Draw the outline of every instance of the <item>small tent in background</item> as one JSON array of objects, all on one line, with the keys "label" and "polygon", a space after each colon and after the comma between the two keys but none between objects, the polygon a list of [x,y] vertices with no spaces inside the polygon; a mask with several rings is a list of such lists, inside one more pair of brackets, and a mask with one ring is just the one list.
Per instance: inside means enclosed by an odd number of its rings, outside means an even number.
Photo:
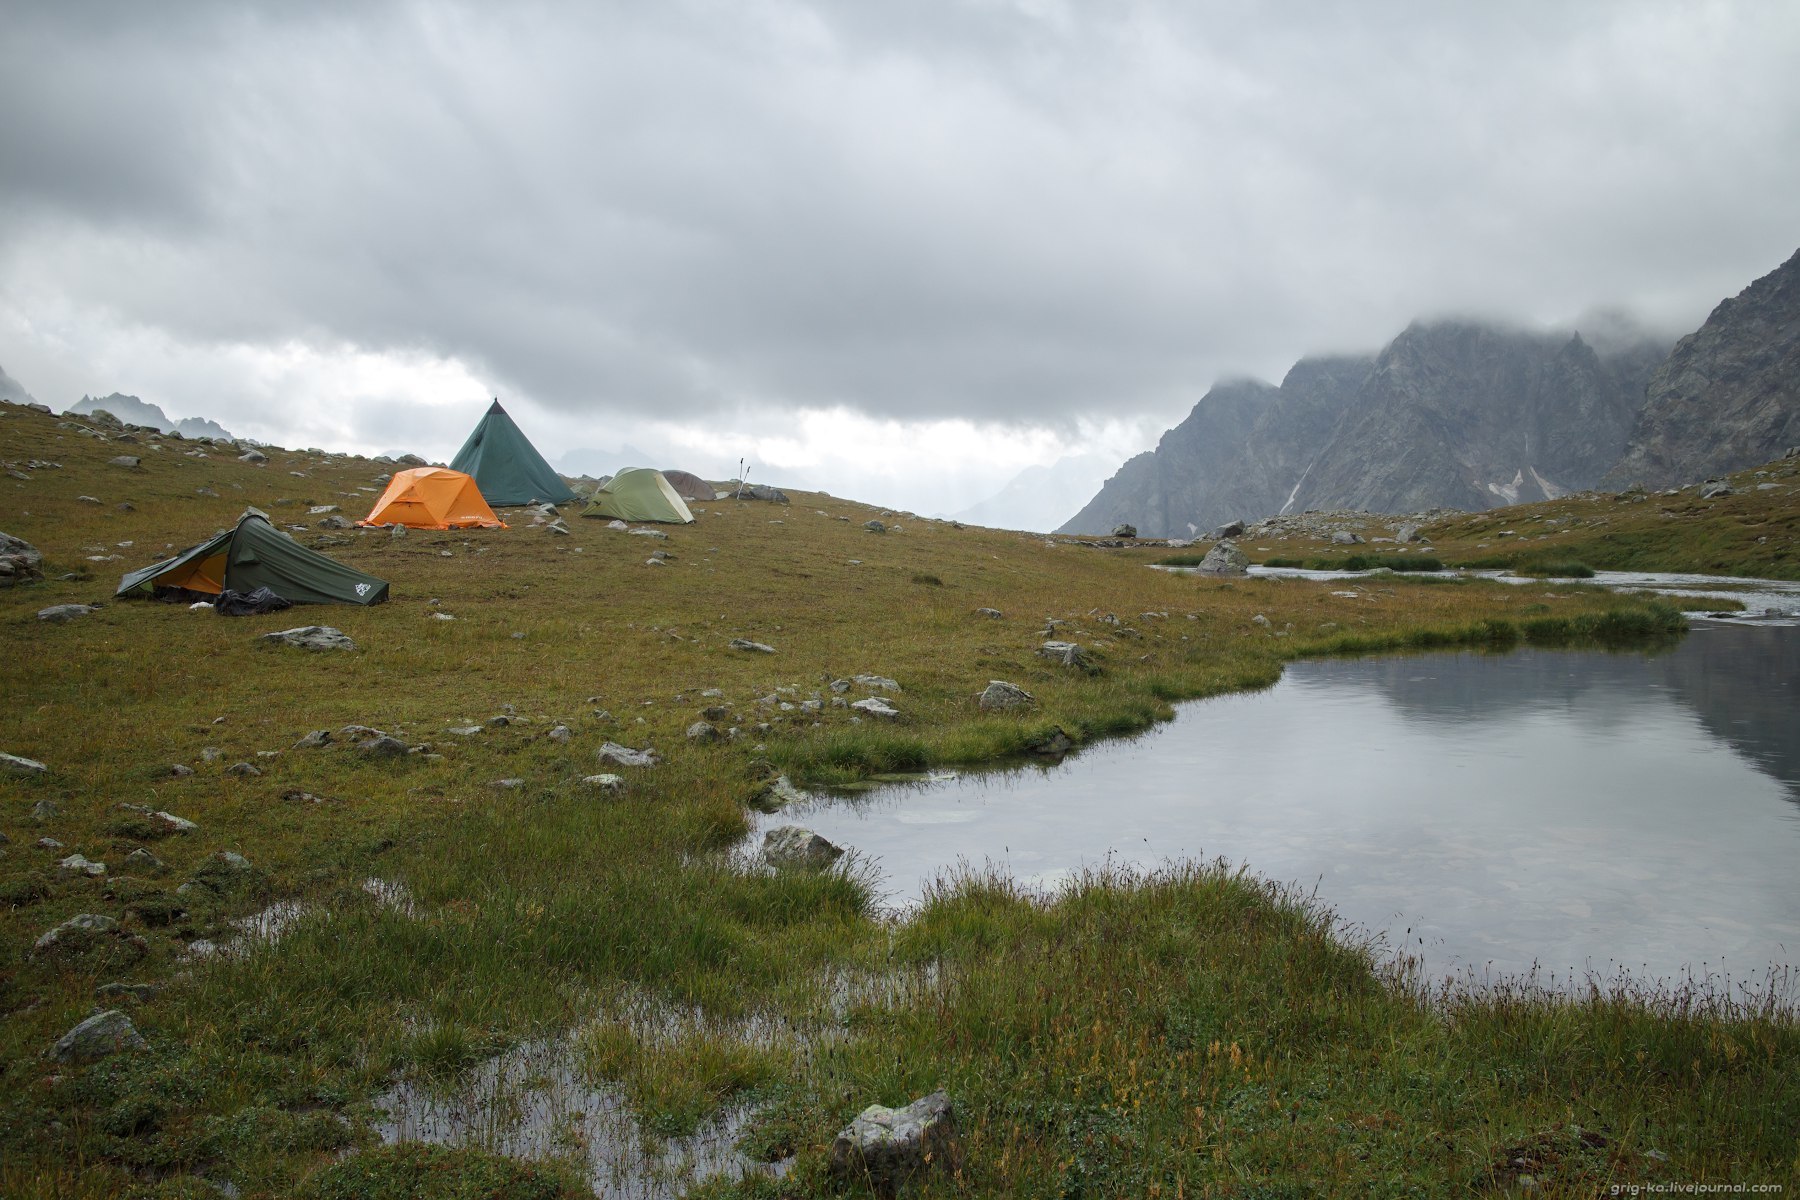
[{"label": "small tent in background", "polygon": [[488,504],[503,507],[543,502],[560,503],[573,500],[577,497],[520,430],[496,399],[450,464],[452,469],[472,476]]},{"label": "small tent in background", "polygon": [[215,596],[227,590],[246,594],[263,587],[291,603],[339,603],[369,605],[388,599],[389,583],[343,565],[301,545],[275,527],[263,513],[251,507],[240,518],[236,526],[171,558],[123,576],[117,596],[152,595],[159,589],[176,589]]},{"label": "small tent in background", "polygon": [[711,484],[688,472],[677,470],[666,470],[661,473],[674,490],[686,500],[711,501],[715,499],[717,494],[716,490]]},{"label": "small tent in background", "polygon": [[590,503],[582,512],[582,516],[637,521],[692,523],[694,519],[685,502],[659,471],[647,468],[625,468],[596,490]]},{"label": "small tent in background", "polygon": [[505,528],[488,504],[473,479],[462,472],[434,467],[423,467],[396,472],[366,519],[357,523],[363,526],[403,525],[414,528],[441,529],[480,527],[487,528]]}]

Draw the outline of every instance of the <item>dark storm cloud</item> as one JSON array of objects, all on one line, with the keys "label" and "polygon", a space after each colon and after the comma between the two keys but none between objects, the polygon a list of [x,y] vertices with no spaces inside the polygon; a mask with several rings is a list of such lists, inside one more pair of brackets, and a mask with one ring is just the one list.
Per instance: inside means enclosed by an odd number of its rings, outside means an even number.
[{"label": "dark storm cloud", "polygon": [[1800,138],[1793,71],[1800,9],[1733,5],[1244,6],[970,3],[17,5],[0,48],[0,299],[52,294],[185,343],[340,343],[447,355],[554,408],[678,416],[772,406],[847,406],[886,416],[966,415],[1054,423],[1079,413],[1180,410],[1222,371],[1275,373],[1308,349],[1374,346],[1419,313],[1458,307],[1547,321],[1612,301],[1686,321],[1792,252]]}]

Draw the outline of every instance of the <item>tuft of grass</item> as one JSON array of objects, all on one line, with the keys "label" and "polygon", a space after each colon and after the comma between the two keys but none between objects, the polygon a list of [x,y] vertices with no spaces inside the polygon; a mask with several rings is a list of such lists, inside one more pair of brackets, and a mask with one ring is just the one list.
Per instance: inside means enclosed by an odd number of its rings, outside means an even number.
[{"label": "tuft of grass", "polygon": [[500,1200],[574,1200],[592,1193],[565,1172],[548,1166],[526,1164],[475,1148],[453,1148],[416,1144],[404,1144],[371,1149],[327,1167],[312,1178],[300,1192],[304,1200]]},{"label": "tuft of grass", "polygon": [[939,576],[930,573],[921,572],[911,575],[911,583],[935,587],[944,587],[943,581]]}]

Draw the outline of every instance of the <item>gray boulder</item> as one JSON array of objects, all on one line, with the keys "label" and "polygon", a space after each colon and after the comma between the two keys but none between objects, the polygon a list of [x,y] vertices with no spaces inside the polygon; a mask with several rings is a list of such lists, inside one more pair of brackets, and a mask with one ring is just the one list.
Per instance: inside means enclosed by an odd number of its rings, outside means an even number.
[{"label": "gray boulder", "polygon": [[0,532],[0,556],[22,560],[25,565],[34,568],[41,566],[43,559],[42,553],[29,543],[17,537]]},{"label": "gray boulder", "polygon": [[1137,530],[1136,526],[1128,523],[1122,523],[1114,527],[1112,531],[1112,536],[1119,538],[1136,538],[1137,534]]},{"label": "gray boulder", "polygon": [[321,729],[311,731],[306,734],[294,744],[294,748],[321,748],[332,743],[333,737],[330,730]]},{"label": "gray boulder", "polygon": [[93,606],[82,604],[66,604],[51,606],[38,611],[37,616],[39,620],[57,624],[65,623],[98,610],[98,606]]},{"label": "gray boulder", "polygon": [[776,652],[773,646],[743,638],[732,638],[728,644],[729,648],[744,651],[772,654]]},{"label": "gray boulder", "polygon": [[0,774],[27,777],[40,776],[47,773],[46,765],[36,760],[4,753],[0,753]]},{"label": "gray boulder", "polygon": [[108,465],[128,469],[136,469],[140,467],[141,461],[137,456],[121,455],[108,460]]},{"label": "gray boulder", "polygon": [[1243,520],[1233,520],[1222,525],[1213,530],[1210,535],[1210,540],[1219,541],[1233,538],[1244,535],[1246,529]]},{"label": "gray boulder", "polygon": [[863,528],[874,533],[885,533],[887,529],[884,523],[878,520],[873,519],[864,523]]},{"label": "gray boulder", "polygon": [[147,1049],[147,1044],[123,1011],[115,1009],[94,1015],[79,1023],[59,1039],[51,1048],[48,1057],[57,1062],[87,1062],[107,1057],[115,1053]]},{"label": "gray boulder", "polygon": [[688,727],[686,731],[686,737],[691,741],[711,743],[720,740],[721,735],[716,727],[705,721],[697,721]]},{"label": "gray boulder", "polygon": [[832,1146],[830,1160],[832,1174],[841,1179],[868,1182],[880,1196],[894,1196],[910,1181],[927,1171],[954,1172],[961,1157],[952,1103],[945,1092],[939,1091],[898,1109],[871,1104],[838,1134]]},{"label": "gray boulder", "polygon": [[373,758],[395,758],[404,756],[409,752],[406,743],[394,737],[384,734],[364,741],[356,747],[359,754]]},{"label": "gray boulder", "polygon": [[324,529],[341,530],[353,528],[353,523],[345,517],[336,513],[326,516],[317,523],[318,527]]},{"label": "gray boulder", "polygon": [[777,869],[822,869],[828,867],[844,854],[844,850],[804,827],[790,825],[778,827],[765,833],[762,851],[763,858],[768,865]]},{"label": "gray boulder", "polygon": [[1060,726],[1055,726],[1047,733],[1027,745],[1026,749],[1032,753],[1054,757],[1059,757],[1068,753],[1074,748],[1075,743]]},{"label": "gray boulder", "polygon": [[985,711],[1002,711],[1029,706],[1035,703],[1034,697],[1023,689],[1009,682],[992,680],[978,697],[978,707]]},{"label": "gray boulder", "polygon": [[662,759],[652,747],[641,750],[633,749],[608,741],[597,752],[598,761],[621,766],[646,768],[657,765]]},{"label": "gray boulder", "polygon": [[900,712],[885,699],[878,697],[871,697],[851,703],[849,707],[864,714],[889,720],[895,720],[900,716]]},{"label": "gray boulder", "polygon": [[903,690],[901,686],[896,680],[886,677],[870,674],[860,674],[854,677],[854,682],[868,688],[899,693]]},{"label": "gray boulder", "polygon": [[650,538],[656,540],[668,540],[669,535],[665,531],[644,527],[629,530],[630,535]]},{"label": "gray boulder", "polygon": [[1211,548],[1196,569],[1202,573],[1218,575],[1241,575],[1247,573],[1249,561],[1246,555],[1231,542],[1223,540]]},{"label": "gray boulder", "polygon": [[262,635],[261,640],[315,651],[332,650],[356,650],[356,645],[352,639],[336,628],[325,626],[306,626]]},{"label": "gray boulder", "polygon": [[1724,481],[1712,481],[1702,486],[1699,498],[1708,500],[1737,494],[1734,488]]},{"label": "gray boulder", "polygon": [[1362,536],[1353,532],[1344,530],[1339,530],[1332,533],[1330,540],[1333,545],[1349,545],[1364,544],[1365,540]]},{"label": "gray boulder", "polygon": [[83,855],[77,853],[66,857],[59,862],[59,870],[65,875],[76,876],[99,877],[105,875],[107,869],[105,863],[87,860]]},{"label": "gray boulder", "polygon": [[1050,640],[1042,643],[1037,654],[1060,665],[1084,669],[1091,665],[1089,657],[1077,643],[1057,640]]},{"label": "gray boulder", "polygon": [[1001,611],[993,608],[985,607],[981,607],[974,610],[974,614],[980,616],[990,619],[1000,619],[1004,616]]},{"label": "gray boulder", "polygon": [[624,777],[611,773],[602,773],[583,777],[582,784],[607,792],[621,792],[624,788]]},{"label": "gray boulder", "polygon": [[255,465],[266,464],[269,460],[267,455],[253,448],[238,456],[238,461]]},{"label": "gray boulder", "polygon": [[1395,542],[1401,544],[1407,544],[1417,542],[1422,540],[1419,535],[1419,527],[1415,524],[1408,523],[1400,526],[1395,533]]}]

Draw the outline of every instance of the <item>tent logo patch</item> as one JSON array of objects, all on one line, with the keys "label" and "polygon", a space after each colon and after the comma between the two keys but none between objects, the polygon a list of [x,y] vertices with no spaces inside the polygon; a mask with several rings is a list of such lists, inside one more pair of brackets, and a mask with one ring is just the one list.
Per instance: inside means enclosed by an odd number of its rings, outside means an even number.
[{"label": "tent logo patch", "polygon": [[354,585],[356,593],[360,596],[368,593],[371,585],[367,583],[358,583]]}]

